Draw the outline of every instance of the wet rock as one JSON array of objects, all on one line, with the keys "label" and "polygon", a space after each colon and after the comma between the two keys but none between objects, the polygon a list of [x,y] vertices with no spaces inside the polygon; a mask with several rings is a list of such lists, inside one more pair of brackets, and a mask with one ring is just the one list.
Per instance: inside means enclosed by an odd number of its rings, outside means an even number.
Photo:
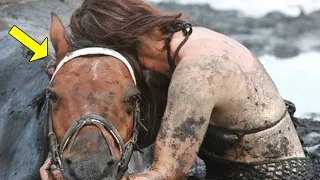
[{"label": "wet rock", "polygon": [[320,168],[320,123],[320,119],[304,118],[302,119],[297,119],[298,124],[297,129],[297,131],[302,141],[304,147],[308,154],[308,155],[314,163],[317,168]]},{"label": "wet rock", "polygon": [[304,118],[306,119],[298,119],[298,122],[297,131],[299,134],[304,143],[305,148],[306,147],[310,147],[315,146],[320,144],[320,121],[316,121],[312,119],[308,118]]},{"label": "wet rock", "polygon": [[9,29],[9,27],[6,21],[0,19],[0,31],[7,30]]},{"label": "wet rock", "polygon": [[276,45],[270,53],[271,54],[272,54],[279,58],[287,58],[294,57],[298,55],[299,55],[301,50],[297,47],[289,44],[290,43],[286,43],[288,44]]},{"label": "wet rock", "polygon": [[314,147],[319,146],[320,138],[320,134],[316,132],[309,132],[306,136],[302,137],[302,138],[304,142],[305,143],[309,145],[309,147]]}]

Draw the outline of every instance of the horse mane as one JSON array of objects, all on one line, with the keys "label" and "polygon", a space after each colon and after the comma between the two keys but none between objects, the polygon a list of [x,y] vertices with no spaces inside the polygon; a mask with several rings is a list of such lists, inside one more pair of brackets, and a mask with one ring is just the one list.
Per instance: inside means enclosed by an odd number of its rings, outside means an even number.
[{"label": "horse mane", "polygon": [[29,105],[34,109],[36,108],[36,118],[39,119],[41,113],[45,106],[46,98],[46,89],[43,90],[37,95],[33,99]]}]

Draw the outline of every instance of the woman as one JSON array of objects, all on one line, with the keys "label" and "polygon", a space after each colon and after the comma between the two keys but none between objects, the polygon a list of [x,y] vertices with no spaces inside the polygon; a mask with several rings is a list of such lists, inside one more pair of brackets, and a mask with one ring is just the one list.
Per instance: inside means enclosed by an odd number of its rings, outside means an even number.
[{"label": "woman", "polygon": [[312,167],[305,155],[285,103],[273,82],[257,58],[246,48],[236,41],[224,35],[202,27],[193,27],[181,19],[181,14],[173,15],[166,15],[152,8],[140,0],[85,0],[80,8],[75,11],[71,19],[70,27],[72,32],[72,41],[77,42],[86,40],[112,48],[124,54],[130,54],[136,57],[143,68],[161,73],[172,79],[169,87],[167,104],[162,123],[155,144],[154,158],[151,170],[140,174],[129,175],[123,179],[183,179],[193,164],[198,154],[205,161],[208,172],[208,179],[312,179]]}]

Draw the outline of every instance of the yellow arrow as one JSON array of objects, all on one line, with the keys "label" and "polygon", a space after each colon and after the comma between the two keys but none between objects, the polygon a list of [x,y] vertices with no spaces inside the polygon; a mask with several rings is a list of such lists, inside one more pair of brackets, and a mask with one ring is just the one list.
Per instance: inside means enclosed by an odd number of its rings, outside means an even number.
[{"label": "yellow arrow", "polygon": [[29,61],[31,62],[44,58],[48,56],[48,38],[46,37],[41,44],[39,44],[32,38],[16,26],[13,26],[9,32],[9,34],[25,46],[29,49],[35,53]]}]

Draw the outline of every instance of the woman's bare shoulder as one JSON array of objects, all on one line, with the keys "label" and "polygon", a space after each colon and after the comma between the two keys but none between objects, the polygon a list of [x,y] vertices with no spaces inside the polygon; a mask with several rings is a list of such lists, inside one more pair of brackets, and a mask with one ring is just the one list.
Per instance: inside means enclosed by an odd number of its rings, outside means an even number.
[{"label": "woman's bare shoulder", "polygon": [[224,54],[226,52],[228,52],[229,56],[235,56],[230,58],[235,59],[236,56],[237,57],[242,56],[243,58],[250,59],[248,58],[253,59],[253,57],[251,51],[242,44],[235,39],[226,35],[204,27],[198,27],[198,26],[193,28],[193,32],[185,49],[189,56],[190,55],[194,54],[201,55],[209,55],[211,54],[220,56]]},{"label": "woman's bare shoulder", "polygon": [[197,36],[203,36],[209,38],[225,38],[223,39],[227,38],[232,39],[232,38],[224,34],[213,30],[205,27],[200,26],[196,26],[194,27],[193,28],[193,34]]}]

